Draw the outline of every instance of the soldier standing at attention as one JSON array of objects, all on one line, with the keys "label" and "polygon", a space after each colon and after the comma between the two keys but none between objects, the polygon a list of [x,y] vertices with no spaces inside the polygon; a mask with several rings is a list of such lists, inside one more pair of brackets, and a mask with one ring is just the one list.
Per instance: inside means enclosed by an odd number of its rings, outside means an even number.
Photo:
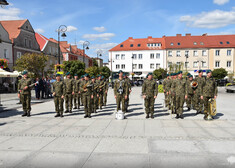
[{"label": "soldier standing at attention", "polygon": [[79,95],[79,91],[80,79],[79,81],[78,76],[76,73],[74,76],[74,109],[80,109],[80,102]]},{"label": "soldier standing at attention", "polygon": [[192,106],[193,106],[193,100],[192,102],[195,93],[195,89],[197,89],[191,86],[192,82],[194,82],[193,77],[191,74],[189,77],[188,75],[188,80],[186,81],[187,93],[187,97],[186,102],[188,109],[188,111],[190,111]]},{"label": "soldier standing at attention", "polygon": [[[123,72],[121,69],[119,72],[119,78],[115,81],[114,86],[114,95],[116,100],[117,106],[117,111],[121,110],[120,109],[120,102],[122,105],[122,111],[125,115],[125,100],[127,99],[128,93],[128,88],[127,84],[123,78]],[[124,118],[126,118],[125,116]]]},{"label": "soldier standing at attention", "polygon": [[172,75],[173,77],[171,81],[171,106],[172,114],[176,114],[176,95],[174,94],[175,92],[175,88],[172,87],[173,84],[176,80],[178,73],[173,73]]},{"label": "soldier standing at attention", "polygon": [[80,89],[83,96],[83,102],[85,114],[84,118],[91,118],[91,114],[92,110],[91,104],[93,97],[93,86],[91,80],[89,80],[89,74],[86,74],[84,75],[85,79],[81,84]]},{"label": "soldier standing at attention", "polygon": [[132,90],[131,89],[131,85],[129,77],[128,79],[126,72],[124,75],[124,78],[127,84],[128,88],[128,92],[127,95],[128,93],[127,98],[125,101],[125,108],[126,110],[124,111],[128,112],[129,100],[129,96]]},{"label": "soldier standing at attention", "polygon": [[56,113],[55,117],[63,117],[63,106],[65,91],[65,86],[63,81],[61,81],[61,76],[60,74],[56,74],[56,80],[57,81],[53,82],[52,87],[53,85],[53,91],[54,91],[53,93],[55,108],[57,115]]},{"label": "soldier standing at attention", "polygon": [[30,115],[31,109],[31,91],[32,87],[36,84],[32,84],[31,80],[32,79],[28,78],[28,73],[27,71],[23,71],[22,76],[23,74],[23,78],[19,81],[18,88],[18,96],[21,100],[24,113],[23,113],[22,117],[26,116],[29,117],[30,117],[31,113]]},{"label": "soldier standing at attention", "polygon": [[178,74],[178,78],[172,83],[173,95],[175,95],[176,99],[176,119],[180,118],[183,119],[184,119],[183,114],[183,107],[185,100],[186,98],[187,100],[187,90],[186,83],[185,79],[182,78],[182,71],[179,71]]},{"label": "soldier standing at attention", "polygon": [[169,93],[171,85],[171,82],[169,78],[169,74],[166,75],[168,76],[164,79],[163,83],[163,87],[165,98],[165,107],[169,107],[170,105],[169,106],[170,103],[169,96],[170,98]]},{"label": "soldier standing at attention", "polygon": [[209,108],[209,99],[212,98],[216,99],[217,97],[218,90],[217,89],[217,85],[215,80],[212,76],[212,74],[211,70],[207,70],[207,76],[204,83],[202,85],[202,91],[201,96],[202,94],[201,98],[204,102],[204,119],[207,120],[212,120],[213,118],[210,113]]},{"label": "soldier standing at attention", "polygon": [[147,78],[144,82],[142,88],[142,94],[144,99],[145,105],[146,118],[149,118],[149,114],[151,113],[151,117],[153,120],[154,116],[154,104],[156,97],[157,99],[158,91],[158,85],[154,79],[153,81],[153,77],[152,73],[148,73]]},{"label": "soldier standing at attention", "polygon": [[[196,91],[196,97],[199,99],[195,102],[196,106],[197,114],[201,114],[199,113],[203,114],[203,107],[204,101],[200,98],[201,96],[201,92]],[[201,88],[204,82],[205,82],[205,78],[203,76],[203,70],[199,70],[198,73],[198,78],[197,76],[196,80],[198,83],[198,87],[200,91],[201,91]]]},{"label": "soldier standing at attention", "polygon": [[71,80],[71,76],[70,72],[67,72],[66,75],[66,79],[64,80],[65,88],[65,106],[66,110],[65,113],[69,113],[68,112],[72,113],[72,109],[73,105],[72,99],[74,94],[74,82],[72,78]]},{"label": "soldier standing at attention", "polygon": [[109,86],[109,82],[107,78],[105,82],[104,93],[104,106],[106,106],[107,102],[107,97]]},{"label": "soldier standing at attention", "polygon": [[[83,95],[82,94],[84,93],[80,92],[80,91],[79,89],[80,100],[81,102],[81,106],[83,106]],[[80,85],[84,80],[84,75],[82,75],[80,81]]]},{"label": "soldier standing at attention", "polygon": [[91,99],[91,104],[92,112],[97,113],[96,110],[96,109],[98,105],[97,106],[98,100],[97,102],[98,96],[98,95],[97,91],[99,86],[97,82],[96,83],[96,79],[95,76],[92,76],[91,79],[93,87],[93,99]]},{"label": "soldier standing at attention", "polygon": [[99,76],[99,86],[98,90],[99,96],[99,105],[100,109],[102,109],[103,103],[104,88],[105,88],[104,76]]}]

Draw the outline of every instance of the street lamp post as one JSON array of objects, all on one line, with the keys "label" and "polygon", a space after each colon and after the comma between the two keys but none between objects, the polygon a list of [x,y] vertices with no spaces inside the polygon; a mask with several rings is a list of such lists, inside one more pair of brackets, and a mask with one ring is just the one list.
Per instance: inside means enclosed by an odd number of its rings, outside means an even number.
[{"label": "street lamp post", "polygon": [[89,41],[85,41],[83,44],[83,63],[85,63],[85,49],[88,50],[90,48],[88,47],[90,43]]},{"label": "street lamp post", "polygon": [[[66,36],[65,32],[67,31],[67,26],[63,25],[60,25],[57,31],[58,31],[58,63],[60,66],[60,34],[62,31],[62,35],[61,35],[64,39]],[[59,65],[59,70],[60,72],[61,68]]]},{"label": "street lamp post", "polygon": [[[100,48],[97,52],[97,63],[99,68],[98,60],[98,57],[101,57],[102,55],[102,50]],[[101,66],[101,65],[100,64],[100,66]]]},{"label": "street lamp post", "polygon": [[186,59],[186,73],[187,71],[188,64],[187,60],[189,56],[188,55],[188,54],[185,55]]},{"label": "street lamp post", "polygon": [[132,82],[133,80],[133,62],[134,56],[133,53],[131,59],[132,57],[132,75],[131,73],[132,77]]},{"label": "street lamp post", "polygon": [[5,6],[10,4],[5,0],[0,0],[0,5],[3,6],[4,5]]}]

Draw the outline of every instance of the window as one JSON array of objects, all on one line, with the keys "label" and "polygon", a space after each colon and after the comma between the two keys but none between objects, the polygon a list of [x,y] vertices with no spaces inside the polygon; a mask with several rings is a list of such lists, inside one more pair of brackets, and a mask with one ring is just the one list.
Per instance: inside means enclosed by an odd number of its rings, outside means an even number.
[{"label": "window", "polygon": [[7,49],[4,49],[4,58],[7,58],[8,57],[8,53]]},{"label": "window", "polygon": [[120,65],[118,63],[116,66],[116,69],[120,69]]},{"label": "window", "polygon": [[216,50],[215,53],[216,56],[219,56],[220,54],[220,50]]},{"label": "window", "polygon": [[169,44],[172,46],[175,44],[173,43]]},{"label": "window", "polygon": [[148,47],[152,46],[150,45],[152,44],[147,44]]},{"label": "window", "polygon": [[185,56],[189,56],[189,51],[185,51]]},{"label": "window", "polygon": [[132,57],[133,59],[137,59],[137,54],[133,54]]},{"label": "window", "polygon": [[168,51],[168,57],[172,57],[172,51]]},{"label": "window", "polygon": [[231,56],[231,50],[227,50],[227,56]]},{"label": "window", "polygon": [[142,44],[138,44],[138,47],[142,46],[140,45]]},{"label": "window", "polygon": [[152,52],[150,55],[150,59],[154,59],[154,54]]},{"label": "window", "polygon": [[196,68],[198,67],[198,61],[194,61],[196,62],[193,62],[193,67]]},{"label": "window", "polygon": [[133,47],[133,44],[130,44],[130,47]]},{"label": "window", "polygon": [[29,48],[31,48],[31,40],[29,40]]},{"label": "window", "polygon": [[122,64],[121,67],[121,69],[125,69],[125,64]]},{"label": "window", "polygon": [[125,60],[125,54],[121,54],[121,59],[124,60]]},{"label": "window", "polygon": [[137,69],[137,64],[133,64],[133,69]]},{"label": "window", "polygon": [[180,55],[180,51],[177,51],[176,54],[177,58],[178,57],[182,56]]},{"label": "window", "polygon": [[197,45],[197,42],[194,42],[194,45]]},{"label": "window", "polygon": [[176,43],[179,45],[180,45],[180,43]]},{"label": "window", "polygon": [[27,45],[27,39],[25,39],[24,44],[25,48]]},{"label": "window", "polygon": [[202,67],[205,68],[207,67],[206,61],[202,61]]},{"label": "window", "polygon": [[160,59],[160,53],[157,53],[156,56],[157,59]]},{"label": "window", "polygon": [[231,67],[231,61],[227,61],[227,66],[228,68]]},{"label": "window", "polygon": [[17,52],[17,58],[21,58],[21,54],[22,56],[21,52]]},{"label": "window", "polygon": [[139,59],[142,59],[142,54],[139,54]]},{"label": "window", "polygon": [[154,69],[154,64],[152,62],[150,65],[150,69]]},{"label": "window", "polygon": [[159,69],[160,68],[160,64],[158,62],[156,65],[156,69]]},{"label": "window", "polygon": [[216,61],[215,63],[215,67],[220,67],[220,61]]},{"label": "window", "polygon": [[143,69],[143,64],[139,64],[139,69]]},{"label": "window", "polygon": [[172,66],[172,62],[168,62],[168,67],[171,67]]},{"label": "window", "polygon": [[121,44],[120,47],[123,47],[123,44]]},{"label": "window", "polygon": [[225,43],[230,44],[230,42],[228,41]]},{"label": "window", "polygon": [[189,68],[189,62],[185,62],[185,68]]},{"label": "window", "polygon": [[206,50],[202,50],[202,56],[206,56],[207,54]]},{"label": "window", "polygon": [[223,44],[223,42],[220,42],[220,44]]},{"label": "window", "polygon": [[181,65],[181,62],[176,62],[176,63],[178,66]]},{"label": "window", "polygon": [[204,45],[204,43],[202,42],[200,42],[200,45]]},{"label": "window", "polygon": [[119,54],[116,54],[116,60],[119,60],[120,56]]},{"label": "window", "polygon": [[196,51],[193,51],[193,56],[198,56],[198,51],[194,50]]}]

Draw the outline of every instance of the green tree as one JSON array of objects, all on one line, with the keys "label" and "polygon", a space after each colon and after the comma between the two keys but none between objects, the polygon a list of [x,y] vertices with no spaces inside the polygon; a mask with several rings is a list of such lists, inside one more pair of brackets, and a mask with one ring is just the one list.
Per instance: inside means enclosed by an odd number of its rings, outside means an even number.
[{"label": "green tree", "polygon": [[182,71],[184,66],[184,63],[182,62],[181,61],[179,65],[178,65],[174,63],[175,64],[170,64],[170,66],[168,61],[169,68],[169,72],[174,73],[179,72],[177,71]]},{"label": "green tree", "polygon": [[153,71],[153,77],[156,79],[160,80],[165,78],[167,74],[167,70],[160,68]]},{"label": "green tree", "polygon": [[106,79],[110,77],[111,73],[110,69],[106,66],[102,67],[100,69],[100,74],[104,76]]},{"label": "green tree", "polygon": [[26,53],[16,60],[16,66],[13,68],[20,72],[27,70],[29,73],[31,77],[36,78],[34,77],[39,77],[43,75],[44,75],[44,71],[48,60],[48,56],[45,55],[41,53],[42,54],[32,53]]},{"label": "green tree", "polygon": [[79,77],[85,74],[85,63],[82,62],[78,60],[73,60],[75,61],[64,61],[63,63],[64,67],[63,72],[64,70],[64,73],[70,72],[72,76],[75,76],[73,75],[78,74]]},{"label": "green tree", "polygon": [[96,66],[93,66],[88,68],[84,71],[87,73],[89,73],[90,77],[92,76],[96,76],[100,73],[100,69]]},{"label": "green tree", "polygon": [[212,72],[213,77],[216,79],[222,79],[228,75],[228,73],[224,68],[220,68],[218,69],[214,69]]},{"label": "green tree", "polygon": [[98,63],[96,59],[94,58],[92,58],[92,60],[93,66],[94,66],[98,67]]}]

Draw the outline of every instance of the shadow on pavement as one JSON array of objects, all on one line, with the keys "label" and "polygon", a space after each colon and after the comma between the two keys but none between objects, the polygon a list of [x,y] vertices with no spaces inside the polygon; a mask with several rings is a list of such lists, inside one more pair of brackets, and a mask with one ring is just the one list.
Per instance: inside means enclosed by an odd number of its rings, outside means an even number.
[{"label": "shadow on pavement", "polygon": [[21,111],[19,111],[15,109],[11,109],[13,110],[9,110],[1,111],[0,114],[0,118],[6,118],[18,115],[22,115],[24,113]]},{"label": "shadow on pavement", "polygon": [[57,112],[42,112],[44,113],[31,114],[31,116],[35,116],[42,115],[51,114],[55,113],[54,114]]},{"label": "shadow on pavement", "polygon": [[137,116],[145,114],[143,113],[145,112],[142,112],[138,113],[131,113],[126,115],[126,117]]},{"label": "shadow on pavement", "polygon": [[[114,113],[95,113],[96,114],[91,116],[93,117],[100,116],[102,116],[112,115]],[[93,112],[92,114],[94,114]]]},{"label": "shadow on pavement", "polygon": [[168,113],[158,113],[153,116],[156,117],[167,116],[171,114]]},{"label": "shadow on pavement", "polygon": [[214,115],[214,119],[218,119],[223,116],[225,115],[222,113],[217,113],[215,117]]}]

